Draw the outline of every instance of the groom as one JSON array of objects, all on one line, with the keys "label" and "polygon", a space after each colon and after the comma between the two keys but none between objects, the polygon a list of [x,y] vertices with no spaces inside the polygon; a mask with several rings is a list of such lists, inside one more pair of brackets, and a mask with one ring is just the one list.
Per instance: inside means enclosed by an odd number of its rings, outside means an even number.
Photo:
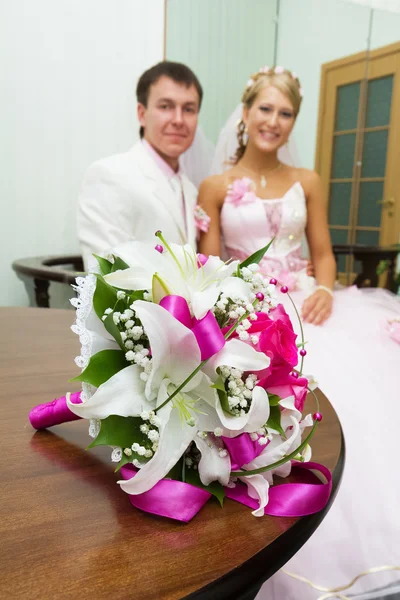
[{"label": "groom", "polygon": [[194,246],[196,237],[194,218],[197,191],[195,187],[179,169],[179,158],[192,144],[196,131],[203,92],[197,77],[188,67],[180,63],[163,61],[143,73],[137,84],[137,112],[140,125],[140,140],[128,152],[112,156],[95,162],[87,170],[78,203],[78,233],[85,269],[92,253],[103,253],[114,246],[133,239],[146,240],[154,238],[154,232],[160,229],[169,241],[177,243],[187,242]]}]

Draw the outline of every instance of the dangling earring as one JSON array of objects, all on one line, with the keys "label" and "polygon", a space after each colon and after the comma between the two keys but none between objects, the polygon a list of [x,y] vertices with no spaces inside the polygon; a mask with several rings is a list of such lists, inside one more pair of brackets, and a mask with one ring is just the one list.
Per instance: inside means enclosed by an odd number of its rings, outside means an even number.
[{"label": "dangling earring", "polygon": [[248,142],[248,129],[247,125],[245,125],[243,135],[243,141],[246,146]]}]

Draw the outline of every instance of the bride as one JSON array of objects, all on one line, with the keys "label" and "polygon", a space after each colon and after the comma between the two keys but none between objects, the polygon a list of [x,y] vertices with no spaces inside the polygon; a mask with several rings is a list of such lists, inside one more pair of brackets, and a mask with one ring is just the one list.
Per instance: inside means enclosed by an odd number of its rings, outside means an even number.
[{"label": "bride", "polygon": [[[354,287],[335,289],[336,267],[330,241],[326,215],[326,206],[319,177],[315,172],[286,165],[279,160],[278,152],[288,141],[301,106],[302,92],[297,76],[282,67],[265,67],[249,79],[242,98],[243,112],[237,127],[238,146],[230,170],[203,180],[199,192],[199,203],[210,218],[208,231],[202,233],[199,248],[202,253],[242,259],[275,239],[261,263],[264,272],[278,283],[283,303],[290,313],[287,290],[301,310],[307,344],[306,371],[316,375],[320,387],[330,400],[339,416],[346,440],[346,466],[341,488],[330,512],[312,537],[285,567],[264,584],[256,600],[309,600],[327,598],[379,598],[400,591],[400,487],[397,462],[400,408],[400,345],[391,339],[385,329],[386,321],[400,317],[400,298],[383,290],[360,290]],[[301,258],[301,242],[305,230],[316,278],[307,276],[307,261]],[[333,591],[366,571],[348,591],[337,594]],[[316,588],[329,591],[322,595]]]}]

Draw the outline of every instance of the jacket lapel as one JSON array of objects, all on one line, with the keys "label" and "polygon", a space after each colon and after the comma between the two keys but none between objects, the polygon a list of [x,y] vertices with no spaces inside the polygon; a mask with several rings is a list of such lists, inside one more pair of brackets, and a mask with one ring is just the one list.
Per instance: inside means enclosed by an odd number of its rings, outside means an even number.
[{"label": "jacket lapel", "polygon": [[185,233],[185,225],[183,215],[181,200],[174,191],[166,176],[162,172],[143,146],[139,141],[131,150],[132,157],[144,176],[152,185],[152,192],[157,199],[166,209],[177,229],[179,240],[186,238]]},{"label": "jacket lapel", "polygon": [[194,185],[190,181],[186,176],[182,174],[181,178],[184,196],[185,205],[186,227],[187,235],[187,239],[188,243],[195,247],[196,245],[196,230],[194,216],[194,210],[196,205],[198,192]]}]

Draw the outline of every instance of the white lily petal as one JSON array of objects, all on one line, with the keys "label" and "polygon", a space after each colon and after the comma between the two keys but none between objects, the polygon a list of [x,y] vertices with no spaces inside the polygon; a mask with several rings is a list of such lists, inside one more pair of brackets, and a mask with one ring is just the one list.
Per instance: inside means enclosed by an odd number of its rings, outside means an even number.
[{"label": "white lily petal", "polygon": [[190,295],[190,299],[194,316],[198,319],[203,318],[206,314],[215,304],[217,300],[220,293],[220,288],[214,285],[209,287],[202,291],[193,290]]},{"label": "white lily petal", "polygon": [[251,405],[248,415],[248,421],[244,428],[244,432],[251,432],[258,431],[262,427],[263,427],[268,420],[270,413],[270,406],[267,392],[261,386],[255,386],[253,390]]},{"label": "white lily petal", "polygon": [[197,436],[194,439],[195,444],[201,453],[201,458],[198,467],[199,476],[204,485],[208,485],[214,481],[219,481],[222,485],[226,486],[229,482],[231,467],[231,463],[229,455],[223,457],[219,455],[219,450],[221,446],[218,446],[213,439],[213,436],[209,434],[205,440]]},{"label": "white lily petal", "polygon": [[222,425],[215,407],[219,401],[216,389],[211,387],[212,383],[206,375],[202,374],[202,376],[199,384],[186,395],[197,401],[195,405],[195,412],[197,426],[200,431],[214,431],[217,427],[221,427]]},{"label": "white lily petal", "polygon": [[304,449],[303,448],[302,455],[305,462],[309,462],[311,460],[312,456],[312,450],[310,445],[308,443]]},{"label": "white lily petal", "polygon": [[295,404],[295,396],[290,396],[286,398],[279,401],[279,405],[284,409],[281,413],[281,426],[284,431],[292,425],[291,418],[293,417],[299,422],[301,418],[301,412],[296,409]]},{"label": "white lily petal", "polygon": [[252,399],[250,409],[244,416],[234,416],[224,411],[221,406],[219,400],[217,401],[216,408],[219,417],[223,427],[229,430],[226,434],[226,437],[235,437],[244,432],[253,432],[258,430],[263,427],[269,418],[270,408],[267,394],[263,388],[256,386],[253,391]]},{"label": "white lily petal", "polygon": [[152,282],[152,276],[151,272],[142,267],[136,266],[123,270],[119,270],[104,276],[104,280],[110,285],[119,288],[129,290],[151,290]]},{"label": "white lily petal", "polygon": [[253,373],[267,368],[270,363],[270,358],[263,353],[257,351],[248,344],[235,338],[227,342],[224,347],[205,364],[202,371],[207,374],[213,382],[217,379],[216,369],[221,366],[225,365],[236,368],[242,371],[250,371]]},{"label": "white lily petal", "polygon": [[291,424],[292,428],[288,433],[290,432],[290,436],[285,440],[282,441],[281,435],[275,435],[270,443],[265,448],[262,453],[247,465],[245,468],[250,470],[266,466],[276,462],[283,458],[286,455],[294,450],[299,444],[296,444],[299,435],[301,435],[299,424],[297,420],[293,417],[291,417]]},{"label": "white lily petal", "polygon": [[[191,331],[176,319],[166,310],[158,305],[138,300],[134,302],[134,310],[141,321],[149,340],[153,361],[153,367],[146,386],[146,394],[150,400],[159,388],[163,379],[167,378],[176,386],[181,385],[193,371],[197,368],[201,361],[200,350],[195,337]],[[197,373],[185,388],[185,391],[189,391],[198,385],[202,377],[202,373]]]},{"label": "white lily petal", "polygon": [[259,508],[251,512],[254,516],[259,517],[264,516],[264,510],[268,503],[269,497],[269,482],[260,474],[243,477],[238,478],[247,485],[248,489],[248,494],[250,497],[259,501]]},{"label": "white lily petal", "polygon": [[[129,494],[135,495],[143,493],[155,486],[170,470],[175,465],[195,436],[197,432],[197,427],[191,427],[186,423],[181,421],[178,410],[169,403],[156,414],[161,420],[159,444],[158,448],[153,456],[146,465],[144,465],[134,477],[126,481],[118,481],[122,489]],[[168,393],[165,385],[161,386],[157,404],[160,405],[166,398]]]},{"label": "white lily petal", "polygon": [[222,281],[229,277],[236,272],[239,261],[233,261],[226,263],[216,256],[210,255],[206,263],[202,267],[203,274],[205,279],[212,278],[217,280]]},{"label": "white lily petal", "polygon": [[250,284],[241,279],[237,277],[230,277],[221,283],[220,288],[220,292],[232,299],[235,298],[243,300],[250,302],[252,292]]},{"label": "white lily petal", "polygon": [[137,365],[131,365],[120,371],[100,386],[92,396],[86,402],[79,404],[74,404],[67,400],[68,406],[73,413],[83,418],[93,418],[104,419],[111,415],[118,415],[126,417],[139,415],[144,410],[151,410],[155,407],[147,402],[144,393],[144,383],[140,378],[140,374],[143,370]]}]

